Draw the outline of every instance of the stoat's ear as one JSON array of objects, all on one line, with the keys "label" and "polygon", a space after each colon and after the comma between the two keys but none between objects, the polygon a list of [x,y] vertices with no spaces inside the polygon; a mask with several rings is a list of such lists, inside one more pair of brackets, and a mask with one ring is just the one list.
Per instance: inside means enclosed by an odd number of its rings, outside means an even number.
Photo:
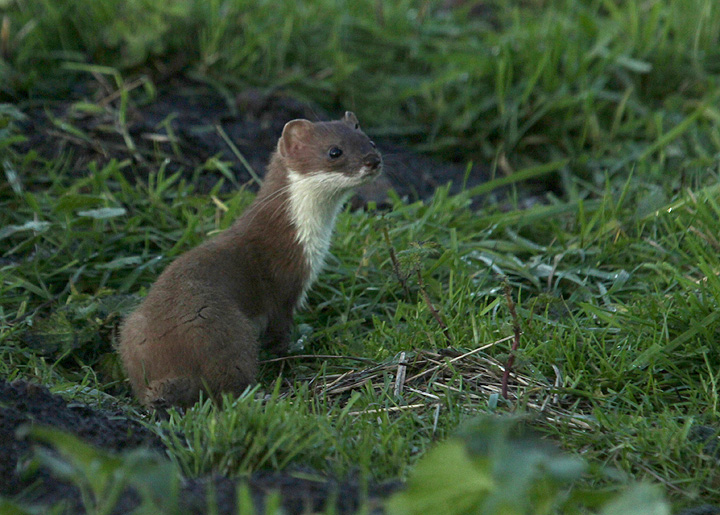
[{"label": "stoat's ear", "polygon": [[356,129],[360,129],[360,126],[358,120],[356,116],[353,112],[349,111],[346,111],[343,120],[346,124],[350,125],[352,128]]},{"label": "stoat's ear", "polygon": [[283,130],[282,135],[278,143],[278,152],[284,157],[289,157],[305,145],[313,131],[313,123],[304,119],[297,119],[286,123]]}]

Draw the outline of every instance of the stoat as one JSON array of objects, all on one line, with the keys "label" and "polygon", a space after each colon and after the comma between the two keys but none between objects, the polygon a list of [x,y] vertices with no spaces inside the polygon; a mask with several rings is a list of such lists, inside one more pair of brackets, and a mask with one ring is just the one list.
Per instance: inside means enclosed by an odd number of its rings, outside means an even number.
[{"label": "stoat", "polygon": [[119,352],[134,393],[143,404],[153,407],[190,406],[198,400],[201,390],[216,398],[225,391],[237,395],[255,381],[260,347],[277,353],[287,351],[294,311],[303,301],[308,290],[319,274],[328,251],[336,216],[354,188],[371,180],[382,171],[382,159],[374,144],[362,131],[354,114],[347,111],[341,120],[315,123],[301,119],[290,121],[285,126],[256,199],[230,228],[176,259],[159,277],[140,306],[124,322],[120,331]]}]

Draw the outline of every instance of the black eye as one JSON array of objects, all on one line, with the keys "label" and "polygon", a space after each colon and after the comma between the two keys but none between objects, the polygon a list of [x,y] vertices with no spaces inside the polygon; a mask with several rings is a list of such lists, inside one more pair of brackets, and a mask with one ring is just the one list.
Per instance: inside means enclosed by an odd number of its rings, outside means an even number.
[{"label": "black eye", "polygon": [[376,146],[375,142],[371,140],[370,143],[372,147],[372,148],[376,148]]},{"label": "black eye", "polygon": [[337,147],[332,147],[328,152],[328,156],[332,159],[334,159],[339,158],[342,154],[343,153],[342,149],[341,149]]}]

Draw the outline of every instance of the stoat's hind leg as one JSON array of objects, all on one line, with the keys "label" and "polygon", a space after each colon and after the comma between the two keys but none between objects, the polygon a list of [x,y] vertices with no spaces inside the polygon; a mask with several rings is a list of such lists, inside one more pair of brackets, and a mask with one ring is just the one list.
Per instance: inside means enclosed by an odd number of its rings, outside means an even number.
[{"label": "stoat's hind leg", "polygon": [[190,407],[199,399],[201,390],[217,401],[226,392],[236,396],[242,393],[248,385],[254,383],[257,371],[258,352],[257,331],[247,317],[230,302],[219,299],[204,299],[198,295],[193,297],[183,305],[175,306],[171,324],[154,327],[143,318],[143,323],[134,335],[128,330],[120,350],[137,396],[143,404],[158,409],[174,406]]},{"label": "stoat's hind leg", "polygon": [[258,342],[255,328],[245,315],[238,309],[232,309],[221,313],[210,313],[208,319],[213,321],[205,324],[203,328],[205,357],[200,363],[201,388],[216,400],[220,400],[222,393],[229,393],[235,396],[240,395],[247,387],[255,382],[258,368]]}]

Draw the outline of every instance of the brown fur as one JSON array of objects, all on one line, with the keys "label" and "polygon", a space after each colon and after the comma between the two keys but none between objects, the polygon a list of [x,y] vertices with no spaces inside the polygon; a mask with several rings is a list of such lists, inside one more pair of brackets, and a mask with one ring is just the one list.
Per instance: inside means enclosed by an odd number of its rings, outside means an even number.
[{"label": "brown fur", "polygon": [[[254,202],[229,229],[179,257],[158,278],[141,306],[125,320],[120,333],[119,352],[134,392],[142,404],[155,407],[172,405],[189,406],[197,400],[201,390],[215,397],[226,391],[237,395],[256,380],[258,350],[262,346],[278,353],[287,349],[294,310],[306,286],[310,270],[288,209],[288,170],[310,174],[321,171],[352,176],[364,165],[375,173],[380,169],[380,159],[371,142],[360,130],[354,115],[347,113],[343,121],[316,123],[300,120],[288,121],[278,144],[278,150],[271,159],[263,185]],[[328,159],[328,147],[343,147],[343,156],[339,159]]]}]

